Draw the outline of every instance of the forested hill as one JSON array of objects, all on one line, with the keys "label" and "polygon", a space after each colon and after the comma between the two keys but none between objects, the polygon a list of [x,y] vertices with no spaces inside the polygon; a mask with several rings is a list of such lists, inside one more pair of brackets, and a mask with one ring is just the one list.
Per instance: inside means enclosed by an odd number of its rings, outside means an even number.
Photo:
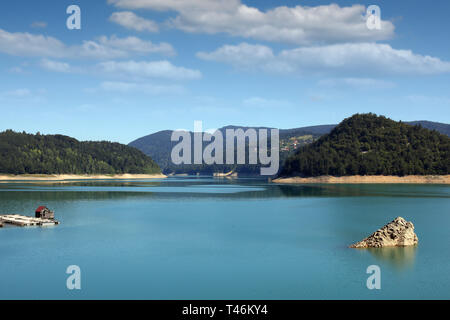
[{"label": "forested hill", "polygon": [[126,173],[135,174],[146,174],[159,173],[160,169],[154,161],[137,149],[122,144],[107,142],[80,142],[73,138],[60,135],[34,135],[8,130],[0,133],[0,173],[13,174],[122,174]]},{"label": "forested hill", "polygon": [[[172,130],[164,130],[138,139],[128,144],[140,150],[153,159],[160,167],[164,173],[187,173],[194,174],[199,172],[203,174],[211,174],[215,172],[227,172],[231,170],[245,174],[259,174],[259,165],[239,165],[235,166],[225,165],[175,165],[171,163],[170,155],[172,148],[179,142],[171,142]],[[315,141],[321,136],[329,133],[338,125],[319,125],[315,126],[287,129],[280,129],[280,168],[286,158],[293,153],[300,147]],[[450,125],[448,124],[425,121],[404,122],[413,125],[418,124],[425,128],[438,131],[449,136],[450,136]],[[244,130],[248,129],[247,127],[227,126],[220,129],[224,134],[226,129],[233,129],[240,128]]]},{"label": "forested hill", "polygon": [[426,129],[418,125],[410,125],[372,114],[357,114],[345,120],[328,134],[323,136],[314,143],[301,148],[287,159],[279,176],[301,176],[306,177],[326,175],[336,176],[357,175],[439,175],[450,174],[450,138],[444,134]]},{"label": "forested hill", "polygon": [[[173,148],[179,142],[171,142],[172,130],[165,130],[138,139],[128,144],[140,150],[149,156],[160,166],[164,173],[186,173],[193,174],[197,173],[208,174],[212,174],[216,172],[228,172],[232,170],[245,175],[251,174],[259,175],[260,169],[260,165],[174,165],[171,161],[171,152]],[[312,142],[320,136],[329,132],[336,126],[334,125],[321,125],[319,126],[314,126],[294,129],[280,130],[280,158],[282,161],[296,148],[302,145]],[[224,134],[224,147],[226,144],[226,129],[260,129],[263,127],[251,127],[231,126],[231,125],[218,129]]]}]

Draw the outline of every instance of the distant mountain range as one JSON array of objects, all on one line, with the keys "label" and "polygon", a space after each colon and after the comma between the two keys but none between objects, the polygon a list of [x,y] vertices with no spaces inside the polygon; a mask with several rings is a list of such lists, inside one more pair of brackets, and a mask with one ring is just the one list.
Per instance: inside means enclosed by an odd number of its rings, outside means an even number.
[{"label": "distant mountain range", "polygon": [[419,125],[426,129],[438,131],[439,133],[444,134],[450,137],[450,125],[448,124],[441,123],[428,121],[414,121],[410,122],[405,122],[406,124],[415,125]]},{"label": "distant mountain range", "polygon": [[[174,165],[170,158],[172,149],[178,142],[171,142],[172,130],[165,130],[137,139],[128,145],[134,147],[151,157],[157,163],[164,173],[175,173],[179,174],[184,173],[194,174],[196,173],[211,174],[215,172],[228,172],[232,170],[242,174],[257,174],[259,171],[259,165],[213,165],[209,166],[203,165]],[[330,133],[337,125],[320,125],[290,129],[280,129],[280,163],[284,162],[288,156],[303,146],[311,143],[317,140],[322,136]],[[448,124],[426,121],[414,121],[412,122],[405,122],[405,124],[414,125],[419,125],[424,128],[431,130],[435,130],[450,137],[450,125]],[[250,128],[257,129],[271,129],[266,127],[243,127],[231,125],[218,129],[224,133],[226,129],[234,129],[241,128],[245,130]]]},{"label": "distant mountain range", "polygon": [[[234,171],[246,175],[250,175],[259,174],[260,165],[226,165],[198,165],[190,164],[174,165],[171,160],[171,152],[173,148],[178,142],[171,142],[172,130],[165,130],[137,139],[128,145],[138,149],[153,159],[160,167],[164,173],[168,174],[172,173],[179,174],[194,174],[199,173],[208,175],[213,173]],[[280,161],[282,162],[293,151],[304,145],[311,143],[320,137],[333,129],[336,125],[321,125],[301,128],[289,129],[280,129]],[[224,134],[224,151],[226,143],[226,129],[243,129],[244,131],[248,129],[272,129],[265,127],[248,127],[234,126],[230,125],[217,129]],[[190,132],[192,138],[194,133]]]},{"label": "distant mountain range", "polygon": [[[426,121],[418,121],[403,123],[370,114],[353,116],[339,125],[324,125],[280,130],[280,167],[285,175],[299,174],[305,176],[329,173],[339,175],[359,173],[364,174],[437,174],[448,173],[449,161],[450,125]],[[8,130],[0,133],[0,173],[19,174],[120,174],[124,173],[145,174],[159,173],[161,168],[164,173],[213,174],[233,171],[241,175],[260,175],[260,164],[228,165],[174,165],[171,160],[172,149],[178,142],[171,142],[172,130],[161,131],[136,140],[128,145],[104,141],[96,142],[88,141],[82,142],[70,137],[59,135],[46,135],[21,133]],[[249,129],[249,127],[228,126],[220,129],[226,145],[226,129]],[[260,127],[252,127],[252,129],[271,129]],[[204,147],[209,144],[205,142]]]}]

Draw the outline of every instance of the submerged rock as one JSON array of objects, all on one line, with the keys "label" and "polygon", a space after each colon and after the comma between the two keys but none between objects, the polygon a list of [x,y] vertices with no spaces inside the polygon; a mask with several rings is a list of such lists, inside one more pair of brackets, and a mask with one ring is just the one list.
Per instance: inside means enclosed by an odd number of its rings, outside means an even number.
[{"label": "submerged rock", "polygon": [[371,248],[394,247],[398,247],[413,246],[418,244],[418,238],[414,231],[414,227],[413,223],[406,221],[403,217],[399,217],[394,220],[383,227],[365,239],[350,246],[350,248]]}]

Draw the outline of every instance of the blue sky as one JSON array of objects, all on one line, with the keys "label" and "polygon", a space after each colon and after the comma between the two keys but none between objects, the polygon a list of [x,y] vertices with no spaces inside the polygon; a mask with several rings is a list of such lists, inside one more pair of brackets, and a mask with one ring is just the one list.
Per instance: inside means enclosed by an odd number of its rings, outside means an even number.
[{"label": "blue sky", "polygon": [[[286,128],[335,123],[357,112],[372,112],[385,115],[396,120],[428,120],[450,123],[450,43],[448,39],[450,2],[442,0],[430,2],[422,1],[329,1],[161,0],[31,0],[3,1],[0,5],[0,106],[1,111],[0,130],[11,129],[19,131],[66,134],[81,140],[107,140],[127,143],[139,137],[164,129],[193,129],[193,120],[203,120],[204,129],[217,128],[229,124]],[[365,9],[373,3],[381,8],[381,30],[370,30],[366,25]],[[81,30],[68,30],[66,8],[73,3],[81,8]]]}]

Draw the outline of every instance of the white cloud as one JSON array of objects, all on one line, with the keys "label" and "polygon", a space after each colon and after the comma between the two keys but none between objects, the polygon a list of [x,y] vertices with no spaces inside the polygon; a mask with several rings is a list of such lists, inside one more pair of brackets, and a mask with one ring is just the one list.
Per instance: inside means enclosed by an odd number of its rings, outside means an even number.
[{"label": "white cloud", "polygon": [[365,89],[369,90],[378,89],[391,89],[396,87],[396,84],[394,82],[377,79],[369,78],[334,78],[332,79],[326,79],[320,80],[318,84],[321,86],[331,88],[350,87],[358,89]]},{"label": "white cloud", "polygon": [[58,72],[67,73],[73,71],[73,69],[68,63],[51,60],[47,59],[44,59],[40,61],[40,66],[48,70]]},{"label": "white cloud", "polygon": [[20,56],[30,56],[53,57],[62,57],[66,53],[68,49],[62,42],[55,38],[42,35],[38,35],[27,33],[10,33],[4,30],[0,29],[0,52],[6,53],[11,55]]},{"label": "white cloud", "polygon": [[294,63],[300,68],[305,69],[318,69],[342,71],[342,70],[351,71],[355,73],[363,73],[367,72],[385,74],[434,74],[450,72],[450,62],[442,61],[438,58],[416,54],[409,50],[397,50],[386,44],[366,43],[360,43],[358,44],[342,44],[318,47],[312,47],[300,48],[292,50],[285,50],[280,53],[280,58],[289,62]]},{"label": "white cloud", "polygon": [[123,82],[106,81],[101,83],[100,88],[105,91],[111,92],[130,93],[142,93],[151,95],[174,94],[182,94],[186,92],[185,88],[181,86],[177,85],[157,85],[145,83]]},{"label": "white cloud", "polygon": [[139,61],[139,62],[131,60],[132,61],[110,61],[99,63],[98,67],[102,72],[117,75],[121,75],[145,78],[156,78],[174,80],[191,80],[200,79],[202,76],[201,72],[197,70],[189,69],[182,67],[177,67],[170,62],[165,60],[159,61],[153,61],[149,62],[145,61]]},{"label": "white cloud", "polygon": [[430,105],[437,106],[450,105],[450,99],[449,97],[439,96],[416,95],[410,95],[405,98],[410,102],[416,104],[427,106],[429,107]]},{"label": "white cloud", "polygon": [[28,97],[32,95],[31,90],[25,88],[21,88],[15,90],[3,92],[2,95],[2,96],[9,97],[16,97],[20,98],[24,97]]},{"label": "white cloud", "polygon": [[14,73],[21,74],[25,73],[25,71],[23,67],[21,66],[14,66],[16,67],[11,67],[9,70],[9,72]]},{"label": "white cloud", "polygon": [[251,70],[259,70],[276,73],[291,73],[295,71],[295,68],[276,56],[271,48],[261,45],[255,45],[246,43],[242,43],[238,45],[225,45],[210,53],[202,52],[198,52],[196,56],[201,59],[211,61],[216,61],[229,64],[238,69]]},{"label": "white cloud", "polygon": [[233,8],[241,2],[238,0],[108,0],[108,4],[113,4],[118,7],[124,8],[135,9],[151,9],[161,11],[176,10],[174,11],[195,10],[217,10],[229,8]]},{"label": "white cloud", "polygon": [[[97,76],[119,78],[125,78],[134,81],[142,81],[146,79],[179,80],[194,80],[199,79],[203,76],[200,71],[177,66],[166,60],[156,61],[116,61],[112,60],[98,63],[89,68],[73,66],[69,63],[47,59],[40,60],[40,66],[45,69],[50,71],[66,73],[78,73],[89,74]],[[110,82],[113,84],[119,84],[123,87],[130,84],[129,82]],[[137,88],[134,84],[132,88]]]},{"label": "white cloud", "polygon": [[157,53],[169,56],[172,56],[176,54],[175,50],[170,44],[163,42],[155,44],[150,41],[146,41],[136,37],[119,38],[115,36],[109,37],[103,36],[98,39],[99,43],[107,48],[111,48],[119,50],[125,52],[140,54],[146,54]]},{"label": "white cloud", "polygon": [[170,44],[166,43],[155,44],[150,41],[146,41],[136,37],[119,38],[115,36],[108,37],[102,36],[95,40],[85,41],[80,45],[68,46],[61,41],[53,37],[36,34],[24,33],[11,33],[4,30],[0,29],[0,52],[16,56],[35,56],[45,58],[81,58],[104,59],[126,58],[131,56],[157,53],[167,55],[174,55],[175,51]]},{"label": "white cloud", "polygon": [[240,68],[251,68],[259,66],[262,63],[275,60],[275,56],[271,48],[261,45],[253,45],[246,43],[242,43],[238,45],[225,45],[210,53],[202,52],[197,53],[197,57],[204,60],[217,61],[224,62]]},{"label": "white cloud", "polygon": [[243,101],[243,105],[250,107],[274,108],[286,107],[288,107],[292,105],[289,101],[273,99],[270,99],[258,97],[251,97],[249,98],[248,98]]},{"label": "white cloud", "polygon": [[158,32],[159,28],[156,22],[149,20],[143,18],[138,16],[132,12],[126,11],[121,12],[116,12],[111,15],[110,20],[111,21],[124,27],[128,29],[136,30],[140,32],[144,31],[153,32]]},{"label": "white cloud", "polygon": [[281,6],[265,11],[243,4],[238,0],[108,0],[108,3],[120,8],[135,9],[146,9],[162,11],[173,11],[177,13],[176,17],[170,19],[167,23],[174,27],[187,32],[192,32],[213,34],[223,32],[231,35],[260,40],[298,44],[355,42],[360,42],[384,40],[393,38],[395,26],[389,21],[382,21],[380,30],[368,30],[366,23],[366,8],[361,5],[355,5],[348,7],[341,7],[336,4],[309,7],[300,5],[293,7]]},{"label": "white cloud", "polygon": [[434,57],[416,54],[409,50],[397,50],[386,44],[368,43],[356,43],[338,44],[322,46],[302,47],[296,49],[284,50],[275,55],[270,48],[263,46],[244,43],[236,46],[224,46],[210,53],[200,52],[196,56],[205,60],[224,62],[239,68],[256,68],[260,70],[283,74],[309,75],[314,74],[322,75],[326,74],[339,75],[339,77],[356,77],[361,78],[382,75],[428,75],[446,73],[450,73],[450,62]]},{"label": "white cloud", "polygon": [[38,90],[31,90],[27,88],[21,88],[12,90],[0,92],[0,101],[4,101],[9,102],[11,101],[15,103],[41,103],[45,101],[45,90],[42,89]]}]

